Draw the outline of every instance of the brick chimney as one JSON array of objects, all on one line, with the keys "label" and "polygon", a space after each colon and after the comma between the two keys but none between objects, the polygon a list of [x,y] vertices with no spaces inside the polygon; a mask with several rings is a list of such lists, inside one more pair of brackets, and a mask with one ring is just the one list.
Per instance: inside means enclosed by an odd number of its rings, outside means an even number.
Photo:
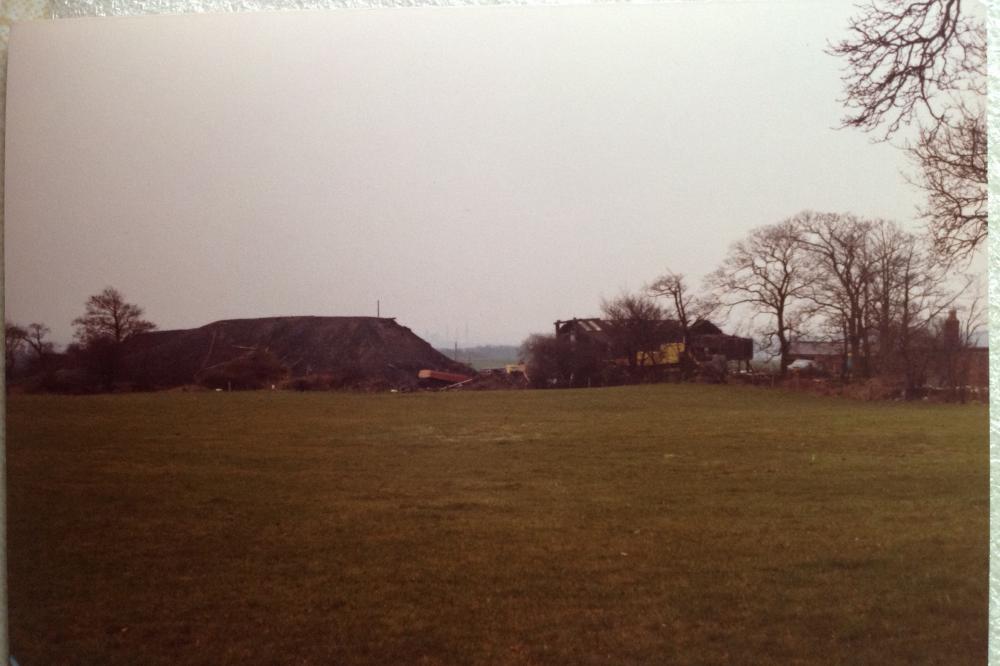
[{"label": "brick chimney", "polygon": [[957,313],[955,309],[951,309],[943,327],[943,342],[945,349],[956,349],[960,347],[960,323],[957,317]]}]

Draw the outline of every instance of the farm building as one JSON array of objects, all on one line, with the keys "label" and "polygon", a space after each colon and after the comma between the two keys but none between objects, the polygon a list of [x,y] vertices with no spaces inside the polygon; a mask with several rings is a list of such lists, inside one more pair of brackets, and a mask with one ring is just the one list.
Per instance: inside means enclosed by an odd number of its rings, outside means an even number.
[{"label": "farm building", "polygon": [[989,382],[989,358],[988,347],[971,345],[969,340],[963,340],[961,326],[956,310],[952,309],[944,322],[941,333],[941,349],[937,352],[932,371],[932,382],[939,386],[969,386],[986,387]]},{"label": "farm building", "polygon": [[[984,387],[988,385],[988,347],[971,345],[971,340],[963,339],[956,310],[951,310],[938,333],[930,331],[915,336],[911,342],[911,371],[919,383],[938,388],[961,386]],[[797,340],[790,343],[789,362],[810,361],[820,371],[831,376],[853,372],[854,361],[848,348],[842,340],[819,341],[815,340]],[[880,342],[874,333],[868,343],[873,364],[886,361],[890,372],[903,373],[898,360],[892,365],[893,359],[880,359]]]},{"label": "farm building", "polygon": [[811,361],[822,371],[831,375],[839,374],[843,367],[845,356],[845,350],[843,342],[835,341],[795,340],[789,344],[789,361]]},{"label": "farm building", "polygon": [[616,322],[596,318],[574,319],[554,322],[556,339],[566,341],[575,349],[587,352],[594,357],[615,362],[620,365],[654,366],[659,367],[679,366],[687,358],[696,365],[712,362],[733,362],[749,364],[753,354],[753,339],[724,334],[718,326],[706,320],[699,320],[689,327],[686,341],[681,324],[675,320],[664,320],[642,323],[643,331],[629,330]]},{"label": "farm building", "polygon": [[958,352],[956,362],[957,368],[956,373],[958,377],[965,385],[977,387],[987,387],[989,383],[989,347],[981,346],[963,348]]}]

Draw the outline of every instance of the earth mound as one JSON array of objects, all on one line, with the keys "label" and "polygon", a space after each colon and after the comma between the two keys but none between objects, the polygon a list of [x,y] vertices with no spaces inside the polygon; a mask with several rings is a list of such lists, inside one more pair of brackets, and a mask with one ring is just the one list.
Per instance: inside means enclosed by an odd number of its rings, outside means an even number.
[{"label": "earth mound", "polygon": [[302,378],[323,378],[323,386],[338,388],[385,389],[410,389],[418,386],[418,372],[423,369],[473,374],[470,368],[447,357],[393,318],[301,316],[222,320],[195,329],[156,331],[136,336],[125,343],[122,356],[122,374],[135,384],[152,388],[165,388],[205,382],[208,377],[217,382],[231,368],[258,364],[262,356],[268,359],[264,382]]}]

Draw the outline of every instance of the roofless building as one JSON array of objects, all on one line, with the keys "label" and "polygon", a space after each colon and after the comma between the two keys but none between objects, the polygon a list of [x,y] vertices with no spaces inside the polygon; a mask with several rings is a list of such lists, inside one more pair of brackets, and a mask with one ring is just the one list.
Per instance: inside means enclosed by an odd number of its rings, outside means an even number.
[{"label": "roofless building", "polygon": [[748,369],[753,356],[753,339],[724,334],[719,327],[707,320],[700,320],[689,326],[686,337],[680,322],[668,319],[644,323],[643,335],[635,336],[620,323],[598,318],[576,318],[554,322],[556,338],[567,341],[574,346],[582,346],[610,362],[629,364],[624,350],[631,344],[634,348],[634,364],[644,366],[679,366],[688,358],[696,365],[735,362],[745,364]]}]

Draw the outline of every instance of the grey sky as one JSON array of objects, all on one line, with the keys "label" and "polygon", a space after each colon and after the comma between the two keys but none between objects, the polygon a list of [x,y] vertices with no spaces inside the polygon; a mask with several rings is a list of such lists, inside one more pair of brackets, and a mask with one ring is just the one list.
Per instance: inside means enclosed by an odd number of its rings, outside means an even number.
[{"label": "grey sky", "polygon": [[806,208],[892,218],[911,226],[920,196],[903,178],[906,156],[890,145],[874,145],[859,131],[834,129],[841,117],[839,62],[822,52],[827,40],[839,37],[854,10],[849,1],[568,7],[412,9],[57,21],[18,25],[11,38],[7,137],[6,300],[8,321],[48,323],[56,339],[65,343],[87,296],[111,284],[141,305],[161,328],[193,327],[223,318],[280,315],[373,315],[378,298],[384,314],[436,341],[516,343],[559,318],[595,315],[601,298],[640,287],[668,267],[697,279],[720,263],[728,245],[754,226],[777,221]]}]

